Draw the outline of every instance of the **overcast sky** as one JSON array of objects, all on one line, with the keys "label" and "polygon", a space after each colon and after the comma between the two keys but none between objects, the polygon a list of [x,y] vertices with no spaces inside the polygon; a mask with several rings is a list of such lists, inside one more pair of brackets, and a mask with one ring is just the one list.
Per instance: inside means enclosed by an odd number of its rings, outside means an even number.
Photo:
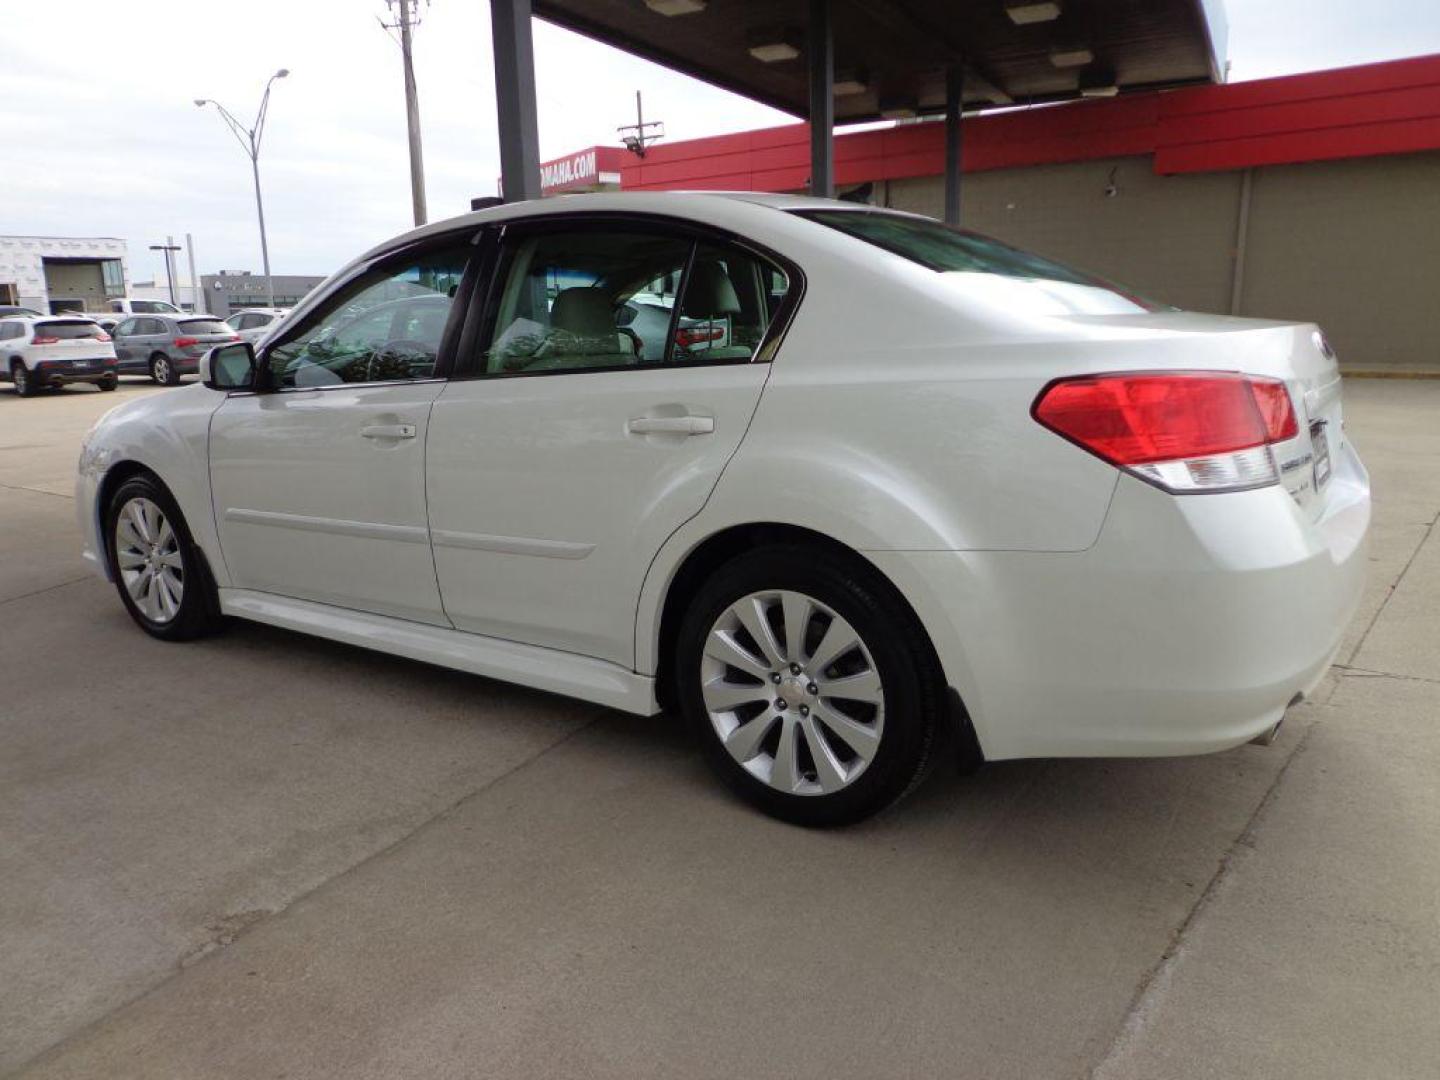
[{"label": "overcast sky", "polygon": [[[0,154],[0,234],[103,235],[127,239],[132,280],[163,276],[163,263],[146,245],[194,233],[200,273],[260,268],[249,163],[212,108],[196,109],[193,98],[214,97],[244,119],[252,116],[267,76],[284,66],[293,74],[276,83],[261,161],[273,271],[325,274],[371,244],[410,227],[410,206],[399,49],[376,22],[385,0],[131,0],[2,0],[4,32],[0,53],[0,114],[7,152]],[[615,140],[615,127],[631,121],[635,89],[644,91],[647,114],[664,120],[671,140],[792,122],[790,117],[537,21],[535,40],[542,159]],[[486,0],[433,0],[416,35],[416,56],[431,220],[464,212],[472,195],[493,193],[499,170],[494,127],[494,94]],[[1233,81],[1440,52],[1440,2],[1432,0],[1228,0]]]}]

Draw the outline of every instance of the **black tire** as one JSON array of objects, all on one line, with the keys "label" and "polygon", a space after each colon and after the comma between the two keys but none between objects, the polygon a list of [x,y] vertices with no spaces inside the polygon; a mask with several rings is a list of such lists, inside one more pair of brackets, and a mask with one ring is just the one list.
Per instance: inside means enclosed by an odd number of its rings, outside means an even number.
[{"label": "black tire", "polygon": [[150,377],[158,384],[169,386],[179,385],[180,376],[172,360],[163,353],[157,353],[152,355],[149,362]]},{"label": "black tire", "polygon": [[43,388],[41,383],[37,380],[21,360],[12,361],[11,370],[11,377],[17,395],[21,397],[30,397],[35,395]]},{"label": "black tire", "polygon": [[[673,676],[684,718],[700,740],[708,763],[731,789],[769,815],[798,825],[823,827],[851,824],[877,813],[907,794],[925,778],[936,757],[946,714],[946,684],[927,637],[908,605],[881,575],[858,559],[817,547],[779,544],[751,550],[724,565],[703,585],[687,610],[679,631]],[[751,773],[728,753],[705,705],[701,687],[704,647],[712,628],[731,605],[750,594],[770,590],[799,591],[833,611],[857,632],[884,687],[884,720],[879,743],[870,762],[848,785],[830,793],[793,794],[777,789]]]},{"label": "black tire", "polygon": [[[164,485],[148,474],[139,474],[122,483],[111,496],[104,515],[104,542],[111,575],[123,604],[138,626],[156,638],[169,641],[190,640],[213,632],[223,625],[214,582],[177,505]],[[118,519],[123,508],[135,498],[144,498],[158,506],[172,527],[178,540],[178,551],[182,564],[183,589],[178,609],[170,619],[155,620],[141,610],[131,596],[121,572],[117,536]]]},{"label": "black tire", "polygon": [[96,384],[101,391],[108,392],[117,390],[119,380],[118,375],[110,374],[97,381]]}]

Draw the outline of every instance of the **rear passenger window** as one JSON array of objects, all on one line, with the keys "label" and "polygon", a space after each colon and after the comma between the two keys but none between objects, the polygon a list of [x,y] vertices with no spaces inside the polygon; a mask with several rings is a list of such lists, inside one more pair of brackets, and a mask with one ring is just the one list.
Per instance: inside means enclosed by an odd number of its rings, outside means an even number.
[{"label": "rear passenger window", "polygon": [[[697,249],[684,288],[672,356],[678,361],[747,361],[753,358],[767,331],[775,310],[789,288],[782,271],[738,249],[701,244]],[[777,275],[780,285],[776,293]]]},{"label": "rear passenger window", "polygon": [[483,374],[557,373],[571,371],[619,370],[656,364],[741,363],[752,360],[789,285],[783,272],[766,261],[737,248],[695,241],[656,229],[620,226],[543,232],[512,239],[503,253],[492,329],[480,361]]}]

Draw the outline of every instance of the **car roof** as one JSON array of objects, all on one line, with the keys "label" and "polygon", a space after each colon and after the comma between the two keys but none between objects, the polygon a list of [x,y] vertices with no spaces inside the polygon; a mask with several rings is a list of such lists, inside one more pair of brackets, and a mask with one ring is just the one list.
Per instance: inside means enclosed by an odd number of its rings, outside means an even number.
[{"label": "car roof", "polygon": [[661,192],[605,192],[572,194],[500,204],[422,226],[377,245],[358,258],[352,265],[379,257],[414,242],[467,227],[522,220],[529,217],[568,213],[603,212],[666,215],[704,222],[713,218],[727,207],[745,206],[784,212],[804,210],[856,210],[877,209],[854,202],[805,196],[742,191],[665,191]]}]

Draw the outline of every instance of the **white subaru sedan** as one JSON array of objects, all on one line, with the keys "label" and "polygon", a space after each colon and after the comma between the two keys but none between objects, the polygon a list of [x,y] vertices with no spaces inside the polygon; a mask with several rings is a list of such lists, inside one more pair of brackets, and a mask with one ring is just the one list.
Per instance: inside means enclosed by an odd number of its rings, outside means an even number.
[{"label": "white subaru sedan", "polygon": [[[232,615],[651,715],[665,708],[685,717],[721,778],[764,811],[797,823],[836,824],[864,818],[914,787],[938,758],[1196,754],[1264,738],[1326,672],[1361,590],[1370,507],[1368,476],[1345,435],[1336,358],[1315,326],[1200,315],[1159,306],[1104,280],[922,217],[825,200],[756,194],[582,195],[499,207],[420,229],[368,252],[317,289],[270,339],[215,348],[198,385],[124,404],[87,436],[77,486],[87,555],[143,630],[165,640],[193,639]],[[637,295],[670,312],[643,323],[624,317]]]}]

